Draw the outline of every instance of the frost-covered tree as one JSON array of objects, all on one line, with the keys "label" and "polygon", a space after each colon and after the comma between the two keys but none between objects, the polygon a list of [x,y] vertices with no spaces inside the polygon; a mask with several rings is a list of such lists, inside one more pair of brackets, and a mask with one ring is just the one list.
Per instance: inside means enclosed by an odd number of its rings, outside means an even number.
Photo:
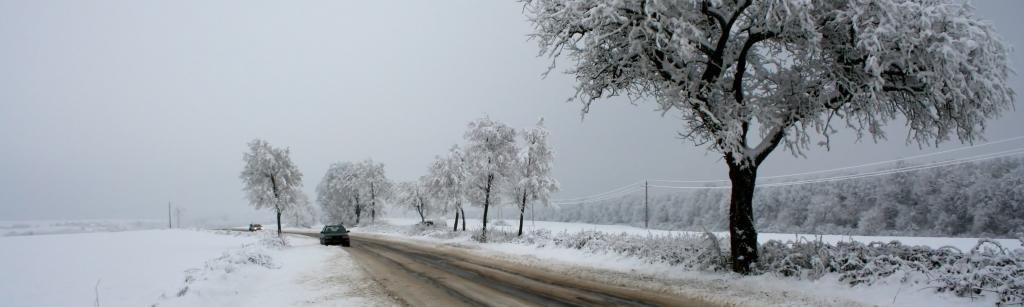
[{"label": "frost-covered tree", "polygon": [[886,138],[882,128],[889,122],[902,118],[911,131],[906,141],[930,144],[948,140],[954,135],[961,141],[972,141],[981,136],[986,121],[1011,107],[1014,93],[1008,86],[1007,47],[989,24],[976,17],[972,7],[955,0],[856,0],[852,1],[738,0],[629,1],[611,0],[526,0],[526,11],[536,30],[531,36],[540,44],[541,52],[555,59],[565,52],[575,66],[569,72],[577,77],[577,94],[585,114],[596,99],[626,94],[634,99],[653,98],[661,113],[678,112],[684,123],[680,135],[723,156],[732,184],[729,217],[733,271],[747,273],[757,258],[757,239],[751,206],[758,166],[780,145],[801,156],[815,134],[823,135],[826,143],[837,122],[875,140]]},{"label": "frost-covered tree", "polygon": [[547,141],[549,133],[543,126],[543,119],[540,119],[535,127],[523,131],[522,136],[524,143],[524,152],[514,164],[510,179],[509,189],[511,198],[516,201],[520,212],[518,232],[518,236],[522,236],[525,211],[530,202],[539,202],[548,205],[550,194],[557,191],[559,187],[558,181],[550,176],[554,155]]},{"label": "frost-covered tree", "polygon": [[468,128],[464,136],[467,142],[466,155],[468,178],[467,196],[472,203],[483,207],[481,239],[486,240],[486,229],[490,205],[498,204],[500,192],[512,170],[512,166],[516,160],[517,150],[515,143],[516,131],[504,124],[485,117],[469,123]]},{"label": "frost-covered tree", "polygon": [[418,180],[401,182],[396,185],[394,195],[396,205],[416,211],[421,218],[421,222],[425,222],[431,204],[430,197],[426,183],[427,179],[422,177]]},{"label": "frost-covered tree", "polygon": [[358,163],[358,181],[360,188],[367,197],[368,202],[367,207],[370,213],[371,223],[375,221],[375,218],[378,212],[382,213],[384,205],[382,202],[387,199],[393,184],[386,176],[383,163],[376,163],[371,158]]},{"label": "frost-covered tree", "polygon": [[281,233],[281,213],[296,209],[305,198],[301,191],[302,183],[302,174],[290,159],[290,149],[275,148],[263,140],[255,139],[248,144],[250,150],[243,155],[244,168],[240,175],[244,185],[243,189],[251,205],[257,209],[271,208],[275,210],[279,236]]},{"label": "frost-covered tree", "polygon": [[358,180],[359,176],[356,164],[349,162],[331,164],[317,188],[317,200],[325,216],[325,222],[332,224],[341,223],[351,225],[357,225],[364,210],[366,201],[360,193]]},{"label": "frost-covered tree", "polygon": [[427,190],[431,193],[431,198],[436,199],[443,211],[451,210],[455,212],[455,219],[453,231],[458,230],[459,219],[461,213],[463,230],[465,232],[465,213],[463,207],[466,200],[466,187],[468,178],[468,174],[465,160],[462,152],[458,145],[453,145],[446,156],[442,157],[437,157],[430,167],[426,179]]},{"label": "frost-covered tree", "polygon": [[308,197],[305,193],[301,193],[299,196],[296,208],[290,212],[291,224],[300,227],[311,227],[316,223],[318,214],[315,208],[311,205]]},{"label": "frost-covered tree", "polygon": [[381,211],[382,203],[388,196],[391,190],[392,183],[386,177],[383,164],[368,159],[360,162],[346,162],[333,164],[328,170],[321,182],[317,187],[318,201],[331,222],[351,222],[355,225],[359,224],[363,215],[369,215],[372,223],[377,213]]}]

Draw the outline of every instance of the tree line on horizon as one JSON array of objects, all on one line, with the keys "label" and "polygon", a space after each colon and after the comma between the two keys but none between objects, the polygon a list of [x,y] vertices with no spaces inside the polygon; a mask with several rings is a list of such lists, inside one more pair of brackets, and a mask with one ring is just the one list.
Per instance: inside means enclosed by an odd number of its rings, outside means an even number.
[{"label": "tree line on horizon", "polygon": [[[759,188],[754,194],[754,219],[758,228],[768,232],[846,235],[876,235],[976,237],[1016,237],[1024,232],[1024,157],[1009,157],[998,159],[892,174],[886,176],[787,186]],[[722,189],[660,193],[652,196],[649,202],[651,228],[697,231],[721,231],[727,229],[729,193]],[[543,209],[537,218],[552,221],[643,225],[643,196],[641,192],[615,199]]]}]

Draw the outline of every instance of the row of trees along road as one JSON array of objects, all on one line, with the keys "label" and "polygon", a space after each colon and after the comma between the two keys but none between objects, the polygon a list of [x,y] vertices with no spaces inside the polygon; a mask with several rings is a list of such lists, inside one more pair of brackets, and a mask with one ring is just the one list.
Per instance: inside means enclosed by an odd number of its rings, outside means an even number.
[{"label": "row of trees along road", "polygon": [[[522,234],[523,217],[527,207],[535,203],[547,204],[551,193],[558,190],[558,182],[550,176],[553,153],[547,141],[548,133],[541,120],[533,127],[520,132],[502,123],[486,118],[481,118],[470,123],[464,137],[467,142],[465,152],[457,145],[452,146],[446,155],[436,157],[424,175],[415,180],[395,184],[386,177],[383,164],[372,161],[334,163],[328,170],[316,189],[317,199],[328,222],[337,223],[359,224],[362,217],[368,214],[372,223],[385,202],[416,211],[423,222],[431,213],[456,214],[452,231],[457,231],[460,217],[464,231],[466,227],[464,204],[471,204],[483,207],[482,239],[486,239],[486,229],[490,207],[501,204],[503,196],[515,204],[520,212],[518,235]],[[517,136],[522,136],[520,145],[517,141]]]},{"label": "row of trees along road", "polygon": [[[491,206],[514,203],[520,211],[518,235],[522,235],[523,217],[528,206],[538,203],[547,204],[551,193],[558,190],[558,182],[550,175],[553,153],[547,141],[548,133],[541,120],[533,127],[519,131],[489,118],[481,118],[470,123],[464,137],[466,141],[465,150],[454,144],[446,155],[436,157],[429,167],[427,173],[417,180],[399,184],[397,203],[415,210],[425,222],[428,210],[435,210],[444,214],[455,212],[453,231],[457,231],[461,217],[463,232],[466,228],[465,203],[483,207],[481,239],[486,240],[488,217]],[[517,142],[517,136],[521,136],[521,143]],[[503,198],[509,201],[503,203]]]},{"label": "row of trees along road", "polygon": [[352,225],[359,225],[362,217],[367,215],[373,223],[378,213],[383,214],[383,208],[388,199],[392,197],[394,184],[386,176],[383,163],[374,162],[371,158],[360,162],[343,162],[332,164],[317,187],[317,201],[320,205],[324,214],[326,221],[333,223],[342,223]]},{"label": "row of trees along road", "polygon": [[728,169],[731,186],[729,217],[732,270],[746,274],[758,257],[757,233],[754,229],[752,203],[758,168],[779,145],[800,156],[814,135],[822,135],[827,142],[836,122],[877,140],[886,138],[882,128],[891,121],[903,118],[910,131],[908,141],[926,145],[956,138],[965,143],[982,136],[986,121],[1012,107],[1015,93],[1008,85],[1007,47],[989,23],[976,17],[971,5],[954,0],[800,1],[772,0],[619,1],[615,0],[525,0],[525,11],[535,30],[531,36],[554,64],[564,53],[575,66],[568,72],[577,78],[577,95],[586,114],[594,100],[625,94],[635,99],[653,98],[661,113],[675,112],[684,122],[682,136],[722,155]]}]

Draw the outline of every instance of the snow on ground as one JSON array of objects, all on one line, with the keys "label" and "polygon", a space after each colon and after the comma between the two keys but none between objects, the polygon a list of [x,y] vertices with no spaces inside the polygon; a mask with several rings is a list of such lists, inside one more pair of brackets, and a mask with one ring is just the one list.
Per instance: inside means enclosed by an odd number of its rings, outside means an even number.
[{"label": "snow on ground", "polygon": [[208,262],[201,268],[190,270],[183,287],[175,295],[161,302],[157,306],[250,306],[254,305],[277,306],[377,306],[396,305],[378,284],[368,277],[343,248],[321,246],[316,239],[297,236],[287,236],[288,247],[276,247],[270,244],[270,248],[252,245]]},{"label": "snow on ground", "polygon": [[182,230],[148,230],[143,231],[4,237],[0,237],[0,272],[4,272],[4,278],[0,278],[0,294],[10,306],[72,306],[93,305],[97,288],[102,306],[148,306],[165,291],[175,288],[183,277],[185,270],[217,256],[226,250],[254,242],[256,238],[219,235],[214,233]]},{"label": "snow on ground", "polygon": [[88,220],[39,220],[17,221],[0,221],[0,236],[20,236],[29,235],[60,234],[122,231],[166,228],[167,225],[165,220],[139,219],[90,219]]},{"label": "snow on ground", "polygon": [[[500,244],[480,244],[468,243],[475,247],[491,252],[494,257],[535,266],[551,265],[557,267],[583,266],[643,276],[643,279],[663,280],[674,286],[674,290],[692,297],[702,298],[708,301],[741,306],[859,306],[855,302],[871,306],[983,306],[994,306],[995,298],[973,301],[948,294],[938,294],[929,289],[907,285],[894,285],[849,287],[837,281],[835,275],[816,280],[801,280],[765,275],[742,277],[737,275],[685,270],[665,264],[651,264],[613,254],[593,254],[581,250],[558,248],[525,248],[519,244],[504,243]],[[659,283],[649,283],[649,287],[658,288]],[[597,271],[588,275],[601,275]]]},{"label": "snow on ground", "polygon": [[[456,236],[446,239],[418,236],[412,240],[466,247],[468,251],[492,257],[577,275],[583,278],[630,284],[655,289],[669,288],[675,292],[716,302],[746,306],[820,306],[824,305],[845,306],[869,305],[878,306],[994,306],[996,301],[993,296],[976,299],[957,297],[949,293],[937,293],[923,286],[895,283],[850,287],[838,281],[834,274],[817,280],[789,278],[767,275],[742,277],[735,274],[691,271],[661,263],[654,264],[612,253],[597,254],[581,250],[516,243],[478,243],[465,236]],[[862,236],[820,236],[821,241],[830,242],[856,240],[866,242],[899,240],[907,244],[926,245],[932,247],[953,246],[966,251],[974,247],[978,239],[962,238],[870,237]],[[678,231],[651,230],[627,226],[536,221],[534,228],[550,230],[554,233],[593,230],[612,233],[648,234],[678,234]],[[798,236],[791,234],[763,234],[758,238],[763,242],[773,239],[792,240]],[[420,219],[386,218],[385,222],[396,225],[410,225],[418,223]],[[516,221],[505,221],[506,226],[488,226],[491,229],[509,232],[516,231]],[[371,231],[382,231],[394,237],[408,239],[403,235],[393,233],[386,227],[367,229]],[[1019,240],[999,240],[1005,247],[1020,248]],[[467,229],[480,229],[480,220],[468,219]],[[818,236],[806,235],[803,239],[818,240]],[[523,230],[530,230],[532,223],[527,222]],[[356,232],[365,230],[356,227]]]},{"label": "snow on ground", "polygon": [[[843,241],[856,241],[865,243],[899,241],[906,245],[921,245],[936,248],[947,246],[955,247],[963,251],[967,251],[976,246],[979,238],[926,237],[870,236],[822,235],[812,234],[758,233],[758,242],[763,243],[771,240],[788,241],[798,240],[821,241],[832,244]],[[608,233],[623,233],[641,235],[651,234],[656,235],[680,234],[687,233],[694,234],[694,232],[665,230],[647,229],[625,225],[608,225],[581,223],[539,221],[532,222],[528,220],[524,222],[524,231],[530,231],[534,229],[546,229],[554,233],[566,232],[573,233],[581,231],[600,231]],[[518,220],[507,220],[489,219],[489,228],[513,233],[518,227]],[[420,222],[419,218],[384,218],[382,220],[394,225],[412,225]],[[994,239],[1006,248],[1012,249],[1024,247],[1019,239]],[[482,222],[478,219],[468,218],[466,225],[468,230],[479,230]],[[727,236],[729,232],[713,232],[721,237]],[[445,222],[450,227],[454,220],[448,218]],[[505,225],[493,225],[496,223]]]},{"label": "snow on ground", "polygon": [[258,235],[248,233],[184,230],[146,230],[119,232],[0,237],[0,271],[5,274],[0,280],[0,296],[8,306],[74,306],[93,305],[98,298],[101,306],[238,306],[257,304],[271,306],[373,306],[394,304],[377,284],[367,277],[342,248],[321,246],[312,238],[288,237],[289,247],[276,246]]}]

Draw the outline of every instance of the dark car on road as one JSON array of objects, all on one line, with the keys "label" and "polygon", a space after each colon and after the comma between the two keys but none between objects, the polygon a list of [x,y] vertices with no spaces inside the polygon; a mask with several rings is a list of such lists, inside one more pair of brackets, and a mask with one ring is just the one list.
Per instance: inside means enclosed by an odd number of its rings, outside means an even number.
[{"label": "dark car on road", "polygon": [[320,244],[325,245],[330,245],[339,244],[345,247],[350,246],[350,239],[348,233],[350,232],[341,225],[325,225],[320,234]]}]

